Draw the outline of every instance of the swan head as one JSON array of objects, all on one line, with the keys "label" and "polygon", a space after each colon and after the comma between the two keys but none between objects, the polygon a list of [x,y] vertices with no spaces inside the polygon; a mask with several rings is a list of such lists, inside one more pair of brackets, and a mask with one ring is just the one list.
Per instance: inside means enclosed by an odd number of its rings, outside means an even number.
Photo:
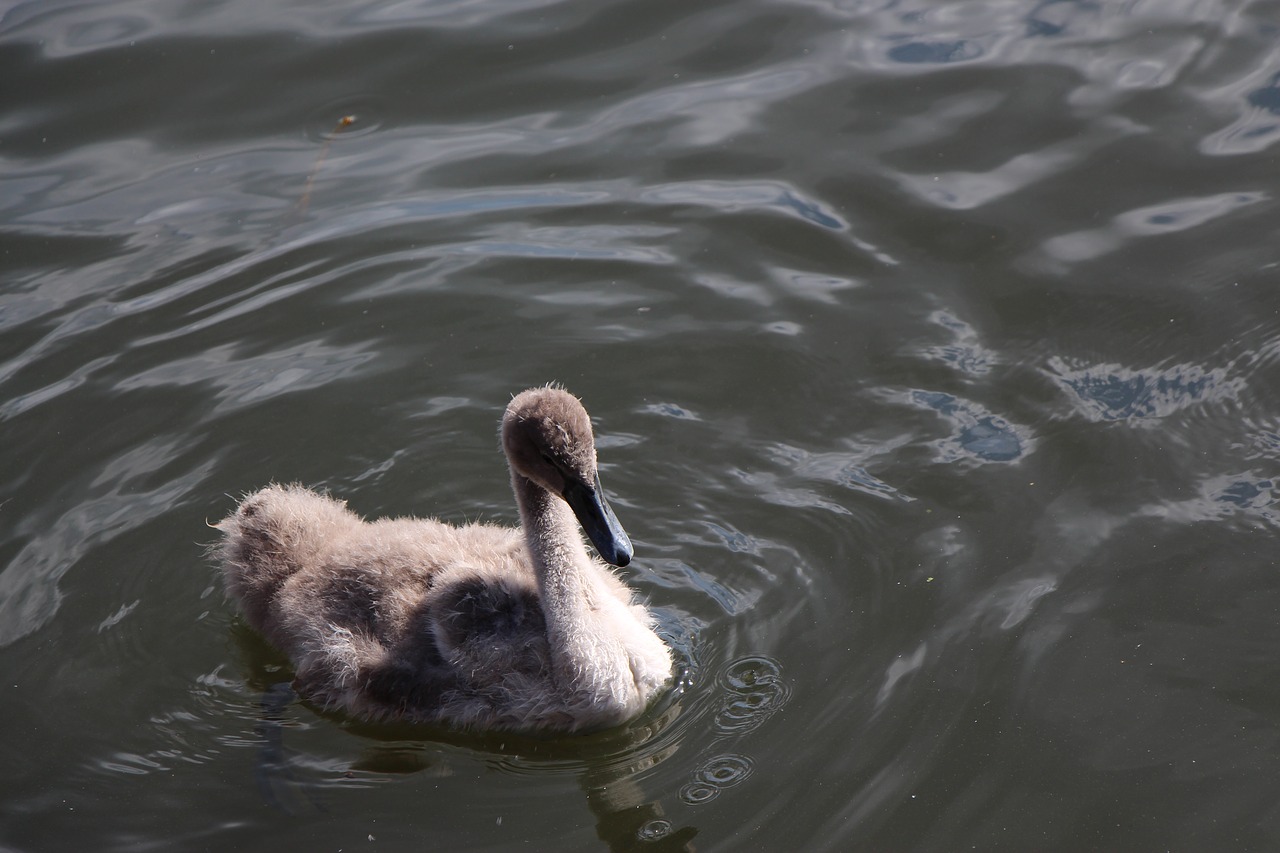
[{"label": "swan head", "polygon": [[542,386],[522,392],[511,401],[503,417],[501,435],[503,449],[513,470],[550,493],[559,496],[569,505],[601,557],[613,566],[627,566],[633,553],[631,542],[607,502],[599,480],[596,452],[590,418],[578,399],[563,389]]}]

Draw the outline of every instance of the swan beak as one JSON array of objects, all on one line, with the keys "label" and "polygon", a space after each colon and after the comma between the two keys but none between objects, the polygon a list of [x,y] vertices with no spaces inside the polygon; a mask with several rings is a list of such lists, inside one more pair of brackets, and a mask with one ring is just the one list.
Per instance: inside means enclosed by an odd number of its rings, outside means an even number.
[{"label": "swan beak", "polygon": [[594,479],[594,487],[578,481],[569,481],[563,492],[564,497],[602,559],[614,566],[625,567],[631,560],[633,553],[632,543],[605,498],[597,472]]}]

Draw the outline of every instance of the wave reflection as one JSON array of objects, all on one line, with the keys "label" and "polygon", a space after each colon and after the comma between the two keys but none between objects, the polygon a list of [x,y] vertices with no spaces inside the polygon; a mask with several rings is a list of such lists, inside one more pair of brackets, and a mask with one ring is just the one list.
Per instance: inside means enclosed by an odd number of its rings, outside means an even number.
[{"label": "wave reflection", "polygon": [[1049,360],[1049,375],[1074,398],[1079,412],[1092,421],[1128,421],[1139,424],[1155,421],[1201,403],[1235,401],[1244,387],[1244,380],[1232,377],[1224,368],[1207,369],[1191,364],[1179,364],[1163,369],[1134,370],[1114,363],[1075,367],[1065,359],[1055,357]]}]

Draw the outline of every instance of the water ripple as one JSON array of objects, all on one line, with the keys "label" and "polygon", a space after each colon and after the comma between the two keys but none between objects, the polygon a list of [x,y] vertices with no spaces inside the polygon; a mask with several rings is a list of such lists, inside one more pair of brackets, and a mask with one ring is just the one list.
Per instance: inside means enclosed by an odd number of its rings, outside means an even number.
[{"label": "water ripple", "polygon": [[954,341],[949,344],[928,347],[923,350],[925,357],[945,363],[964,373],[974,376],[983,376],[990,372],[992,365],[998,362],[996,354],[981,345],[977,332],[973,327],[946,311],[935,311],[929,316],[930,321],[951,332]]},{"label": "water ripple", "polygon": [[674,827],[670,821],[665,819],[653,819],[642,825],[637,831],[637,837],[642,841],[655,841],[668,836],[672,833]]},{"label": "water ripple", "polygon": [[162,436],[108,462],[78,502],[52,521],[29,518],[26,542],[0,573],[0,646],[5,646],[39,629],[55,616],[64,598],[58,584],[64,574],[91,552],[127,532],[172,510],[188,497],[192,488],[206,479],[217,460],[209,460],[176,480],[168,480],[150,489],[133,489],[184,455],[187,448],[186,441]]},{"label": "water ripple", "polygon": [[951,436],[933,443],[937,461],[946,463],[965,458],[982,462],[1008,463],[1021,459],[1033,449],[1034,442],[1029,431],[1024,427],[1018,426],[974,403],[943,392],[916,390],[909,393],[908,399],[911,404],[935,411],[953,423],[955,431]]},{"label": "water ripple", "polygon": [[1276,70],[1280,63],[1280,50],[1273,50],[1267,61],[1248,67],[1243,77],[1204,92],[1205,99],[1214,104],[1235,104],[1239,114],[1236,119],[1226,126],[1204,137],[1199,144],[1200,153],[1211,156],[1239,156],[1261,152],[1280,141],[1280,71]]},{"label": "water ripple", "polygon": [[737,660],[730,664],[721,675],[720,682],[726,691],[721,708],[715,719],[715,728],[722,733],[740,735],[758,728],[786,704],[790,695],[790,688],[781,676],[780,666],[772,659],[762,656],[749,656]]},{"label": "water ripple", "polygon": [[1021,153],[985,172],[962,171],[934,172],[919,174],[900,173],[897,178],[903,187],[924,200],[943,208],[955,210],[970,210],[989,204],[1040,181],[1058,175],[1087,160],[1100,149],[1121,137],[1135,133],[1139,130],[1131,124],[1118,119],[1112,119],[1093,128],[1089,134],[1055,143],[1038,151]]},{"label": "water ripple", "polygon": [[1073,397],[1080,412],[1091,421],[1127,421],[1141,426],[1199,404],[1236,400],[1244,387],[1244,380],[1232,377],[1224,368],[1207,369],[1193,364],[1178,364],[1162,369],[1135,370],[1114,364],[1079,366],[1059,357],[1050,358],[1048,375]]},{"label": "water ripple", "polygon": [[754,762],[747,756],[735,754],[722,754],[713,758],[705,764],[697,771],[697,775],[700,780],[721,789],[735,786],[746,780],[752,774],[754,767]]},{"label": "water ripple", "polygon": [[1136,514],[1164,519],[1176,523],[1212,522],[1223,521],[1238,517],[1261,522],[1263,526],[1273,528],[1280,527],[1280,486],[1275,478],[1250,471],[1237,474],[1222,474],[1207,476],[1198,485],[1198,493],[1195,497],[1178,501],[1168,501],[1145,505],[1137,510]]},{"label": "water ripple", "polygon": [[705,782],[697,781],[689,783],[682,787],[679,793],[679,798],[687,804],[692,805],[701,805],[709,802],[719,796],[720,788]]},{"label": "water ripple", "polygon": [[866,466],[879,457],[889,454],[892,445],[868,445],[853,452],[811,452],[798,447],[780,443],[767,446],[766,451],[772,459],[796,475],[811,479],[826,481],[877,498],[895,500],[910,503],[916,499],[870,473]]},{"label": "water ripple", "polygon": [[681,420],[698,421],[702,419],[694,412],[675,403],[665,402],[659,402],[646,405],[637,410],[642,413]]},{"label": "water ripple", "polygon": [[724,789],[738,785],[751,775],[754,763],[748,757],[734,754],[722,754],[712,758],[697,771],[695,780],[683,786],[679,795],[681,800],[690,805],[700,805],[717,798]]},{"label": "water ripple", "polygon": [[815,490],[786,485],[787,476],[767,472],[749,471],[738,468],[728,470],[729,475],[739,480],[768,503],[789,507],[806,507],[823,509],[839,515],[851,515],[850,510],[843,505],[822,497]]},{"label": "water ripple", "polygon": [[378,357],[364,344],[336,347],[317,342],[304,343],[267,353],[248,354],[231,345],[212,348],[199,355],[162,364],[121,380],[117,387],[123,390],[158,387],[167,385],[184,386],[195,383],[206,383],[218,388],[216,396],[220,401],[215,411],[226,412],[285,394],[329,385],[335,381],[356,376]]},{"label": "water ripple", "polygon": [[1271,196],[1263,190],[1225,193],[1196,198],[1178,198],[1130,210],[1115,216],[1108,226],[1054,236],[1044,243],[1043,252],[1058,262],[1071,263],[1091,260],[1126,246],[1133,238],[1155,236],[1188,230],[1268,200]]},{"label": "water ripple", "polygon": [[710,207],[725,212],[760,209],[783,213],[830,230],[845,230],[849,226],[837,214],[814,199],[805,197],[796,189],[780,182],[746,181],[731,182],[712,180],[704,180],[649,186],[638,193],[638,200],[651,204],[674,205],[690,204]]}]

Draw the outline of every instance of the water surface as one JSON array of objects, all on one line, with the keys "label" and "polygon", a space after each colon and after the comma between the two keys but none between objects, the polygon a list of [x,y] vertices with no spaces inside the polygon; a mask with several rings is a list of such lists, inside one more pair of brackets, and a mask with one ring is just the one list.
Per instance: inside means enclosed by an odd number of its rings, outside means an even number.
[{"label": "water surface", "polygon": [[[0,744],[11,768],[0,788],[0,845],[12,850],[892,850],[1273,850],[1280,842],[1280,574],[1280,278],[1275,236],[1280,100],[1279,5],[1265,2],[583,2],[42,2],[4,9],[0,18],[0,461]],[[516,522],[495,428],[510,394],[556,379],[593,412],[612,504],[637,545],[628,579],[654,608],[682,664],[679,685],[632,725],[579,738],[483,736],[360,724],[294,701],[265,723],[262,697],[290,677],[287,664],[237,617],[204,550],[237,496],[275,479],[332,490],[359,512]]]}]

